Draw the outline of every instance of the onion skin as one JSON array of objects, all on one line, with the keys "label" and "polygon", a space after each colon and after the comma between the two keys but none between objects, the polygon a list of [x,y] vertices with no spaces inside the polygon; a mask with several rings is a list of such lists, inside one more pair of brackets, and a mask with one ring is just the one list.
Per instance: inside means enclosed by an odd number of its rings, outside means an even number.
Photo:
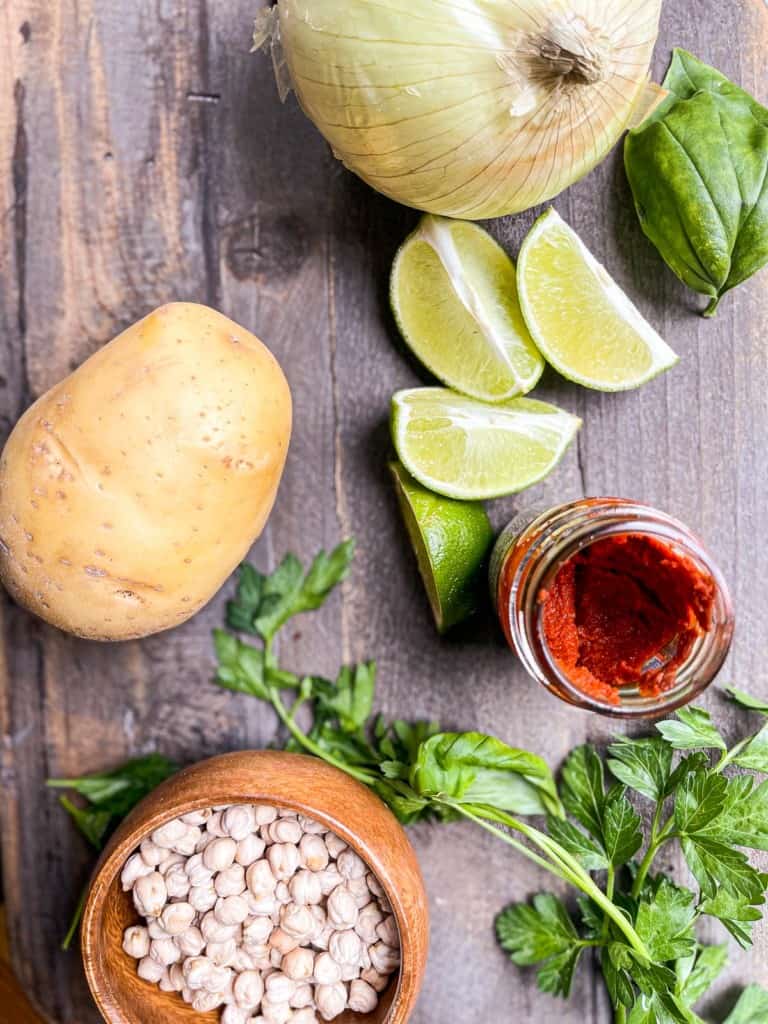
[{"label": "onion skin", "polygon": [[648,69],[658,30],[661,0],[571,0],[529,0],[521,4],[500,0],[321,0],[279,0],[279,42],[300,104],[346,166],[380,192],[408,206],[451,217],[482,219],[518,212],[548,200],[588,172],[606,156],[630,121],[647,85]]}]

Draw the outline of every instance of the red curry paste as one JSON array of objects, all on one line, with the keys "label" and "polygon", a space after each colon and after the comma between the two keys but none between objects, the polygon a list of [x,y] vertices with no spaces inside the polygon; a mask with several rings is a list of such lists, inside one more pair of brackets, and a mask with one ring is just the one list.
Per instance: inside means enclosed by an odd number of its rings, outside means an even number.
[{"label": "red curry paste", "polygon": [[673,686],[677,669],[685,661],[696,639],[710,629],[716,593],[714,580],[677,549],[654,536],[643,534],[622,534],[598,540],[571,557],[560,568],[551,587],[542,593],[544,634],[553,659],[573,685],[594,698],[614,704],[619,704],[618,687],[635,684],[643,695],[654,696]]}]

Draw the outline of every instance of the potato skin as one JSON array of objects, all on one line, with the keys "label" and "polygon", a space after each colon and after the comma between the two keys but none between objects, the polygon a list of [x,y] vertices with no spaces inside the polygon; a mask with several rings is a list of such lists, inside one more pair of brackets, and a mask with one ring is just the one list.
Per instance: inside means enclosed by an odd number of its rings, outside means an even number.
[{"label": "potato skin", "polygon": [[191,303],[174,303],[159,308],[118,336],[32,405],[18,421],[0,457],[0,578],[17,602],[64,631],[95,640],[120,640],[144,636],[176,626],[196,613],[224,583],[262,531],[273,504],[287,453],[291,428],[291,399],[288,384],[277,361],[256,337],[215,310]]}]

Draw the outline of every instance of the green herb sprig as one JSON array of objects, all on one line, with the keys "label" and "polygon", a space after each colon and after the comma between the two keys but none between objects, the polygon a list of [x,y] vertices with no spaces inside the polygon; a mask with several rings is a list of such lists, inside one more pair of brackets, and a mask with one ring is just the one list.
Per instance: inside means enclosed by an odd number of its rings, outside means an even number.
[{"label": "green herb sprig", "polygon": [[[49,779],[46,784],[52,788],[73,790],[83,798],[83,806],[77,806],[64,794],[58,799],[71,817],[78,829],[96,850],[101,850],[106,840],[117,825],[139,801],[177,770],[177,766],[162,755],[154,753],[129,761],[113,771],[72,778]],[[63,950],[69,949],[83,913],[85,890],[80,898],[62,945]]]},{"label": "green herb sprig", "polygon": [[[349,540],[328,554],[320,552],[306,574],[295,556],[290,555],[268,576],[247,565],[241,567],[236,595],[226,608],[229,629],[259,638],[259,647],[226,630],[215,631],[218,685],[269,702],[288,731],[287,748],[312,753],[377,791],[401,821],[469,819],[551,874],[573,886],[579,894],[576,915],[556,896],[543,892],[529,904],[515,904],[502,911],[496,923],[499,940],[517,965],[539,965],[538,982],[543,991],[567,997],[576,967],[585,949],[597,955],[614,1008],[616,1024],[701,1024],[692,1008],[726,965],[726,947],[701,945],[694,929],[703,915],[719,919],[743,947],[750,945],[752,924],[761,918],[768,878],[750,863],[742,848],[768,850],[768,783],[757,784],[753,776],[726,773],[732,767],[768,773],[768,726],[729,749],[706,711],[690,707],[657,727],[659,735],[644,739],[617,739],[604,759],[589,744],[576,748],[565,762],[559,787],[544,760],[483,733],[445,733],[434,723],[387,722],[373,714],[375,667],[372,662],[342,667],[335,681],[292,673],[278,664],[273,641],[292,615],[318,607],[349,571],[354,546]],[[697,886],[687,889],[653,870],[659,852],[672,842],[679,843]],[[727,1024],[744,1024],[765,993],[750,987]],[[635,805],[639,799],[653,802],[652,826],[646,831]],[[733,690],[734,699],[756,711],[768,710],[754,699]],[[312,713],[310,728],[300,726],[299,709]],[[524,819],[543,818],[545,828]]]}]

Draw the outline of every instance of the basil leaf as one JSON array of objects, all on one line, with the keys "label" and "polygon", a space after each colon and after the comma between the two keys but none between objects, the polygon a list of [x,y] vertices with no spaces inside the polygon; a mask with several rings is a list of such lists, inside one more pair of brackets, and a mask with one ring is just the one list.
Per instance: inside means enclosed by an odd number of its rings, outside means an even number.
[{"label": "basil leaf", "polygon": [[525,815],[561,812],[554,781],[547,764],[536,755],[510,747],[493,737],[474,732],[437,734],[421,744],[411,774],[411,785],[422,796],[444,797],[463,803],[488,806]]},{"label": "basil leaf", "polygon": [[664,84],[671,96],[638,128],[628,134],[625,146],[625,165],[643,231],[656,246],[669,266],[689,287],[712,298],[706,314],[713,315],[721,296],[756,272],[768,261],[768,112],[748,94],[712,68],[683,51],[677,51]]}]

